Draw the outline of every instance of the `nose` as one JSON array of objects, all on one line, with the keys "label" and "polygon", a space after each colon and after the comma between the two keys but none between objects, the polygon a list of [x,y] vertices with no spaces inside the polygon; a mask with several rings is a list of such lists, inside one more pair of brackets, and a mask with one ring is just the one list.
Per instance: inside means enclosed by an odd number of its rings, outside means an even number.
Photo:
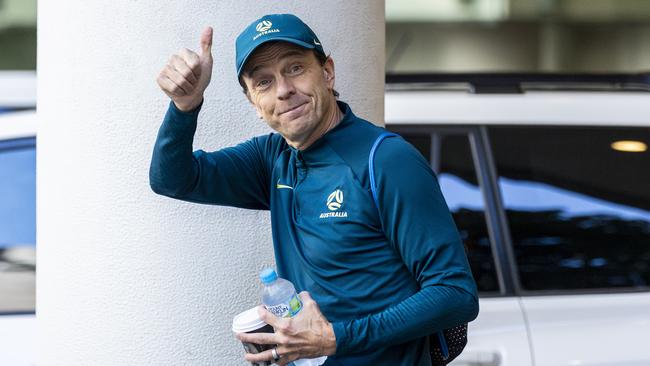
[{"label": "nose", "polygon": [[283,77],[279,77],[277,80],[277,86],[276,90],[277,98],[281,100],[285,100],[291,97],[295,92],[295,88],[292,82],[289,78]]}]

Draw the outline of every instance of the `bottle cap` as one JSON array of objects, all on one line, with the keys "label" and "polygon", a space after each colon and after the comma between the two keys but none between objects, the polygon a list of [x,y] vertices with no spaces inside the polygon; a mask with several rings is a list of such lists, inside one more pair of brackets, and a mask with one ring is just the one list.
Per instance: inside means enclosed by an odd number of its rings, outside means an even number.
[{"label": "bottle cap", "polygon": [[273,268],[265,268],[265,269],[261,271],[260,276],[262,283],[267,284],[268,284],[274,281],[278,278],[277,274]]}]

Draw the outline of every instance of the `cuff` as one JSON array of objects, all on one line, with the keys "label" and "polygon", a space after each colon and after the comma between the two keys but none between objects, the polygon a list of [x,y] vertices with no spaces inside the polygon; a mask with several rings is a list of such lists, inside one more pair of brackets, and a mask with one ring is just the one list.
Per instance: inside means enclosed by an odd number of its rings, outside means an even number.
[{"label": "cuff", "polygon": [[350,344],[349,339],[349,334],[346,328],[346,322],[333,322],[332,326],[336,339],[336,354],[339,355],[349,353],[348,345]]},{"label": "cuff", "polygon": [[195,119],[197,118],[200,111],[203,103],[203,98],[201,102],[196,108],[186,112],[179,109],[171,99],[170,102],[169,111],[175,115],[181,118],[190,118]]}]

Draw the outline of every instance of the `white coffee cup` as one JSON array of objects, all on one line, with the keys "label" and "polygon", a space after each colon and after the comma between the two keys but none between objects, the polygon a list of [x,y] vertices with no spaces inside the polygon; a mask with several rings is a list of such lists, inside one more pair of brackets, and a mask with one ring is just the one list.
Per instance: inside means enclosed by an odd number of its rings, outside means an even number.
[{"label": "white coffee cup", "polygon": [[[274,333],[274,330],[272,326],[264,322],[259,316],[257,310],[257,306],[241,313],[234,317],[232,327],[233,332],[238,333]],[[267,345],[244,342],[242,343],[247,353],[259,353],[272,348],[276,345]],[[257,362],[250,363],[254,366],[269,366],[274,363],[267,361]]]}]

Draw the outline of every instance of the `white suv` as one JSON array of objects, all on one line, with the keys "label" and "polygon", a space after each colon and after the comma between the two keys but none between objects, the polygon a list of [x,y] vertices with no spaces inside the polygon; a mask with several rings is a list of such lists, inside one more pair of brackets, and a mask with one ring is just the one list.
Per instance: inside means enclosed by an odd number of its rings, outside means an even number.
[{"label": "white suv", "polygon": [[34,315],[35,311],[35,214],[36,138],[35,87],[36,81],[34,72],[0,72],[0,154],[0,365],[23,366],[35,365],[35,350],[36,320]]},{"label": "white suv", "polygon": [[530,90],[522,93],[520,86],[504,89],[515,93],[473,93],[422,77],[417,83],[404,83],[397,78],[386,86],[386,127],[401,134],[421,151],[438,175],[441,187],[463,239],[480,294],[480,315],[469,325],[469,344],[453,365],[553,366],[564,365],[650,365],[650,232],[650,94],[646,91],[608,91],[564,90]]}]

